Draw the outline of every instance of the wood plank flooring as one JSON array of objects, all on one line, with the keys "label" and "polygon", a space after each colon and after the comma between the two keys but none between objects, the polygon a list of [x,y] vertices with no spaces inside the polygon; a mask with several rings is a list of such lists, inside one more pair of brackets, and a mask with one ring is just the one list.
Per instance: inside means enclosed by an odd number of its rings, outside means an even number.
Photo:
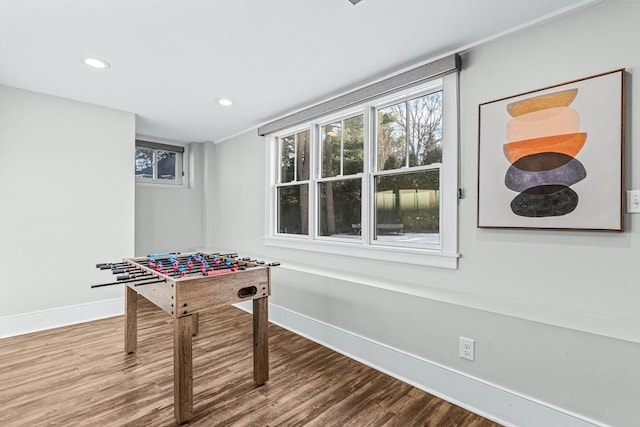
[{"label": "wood plank flooring", "polygon": [[[212,314],[200,314],[199,335],[193,338],[194,417],[187,425],[256,427],[293,426],[403,426],[446,426],[493,427],[497,424],[401,382],[279,327],[270,324],[270,381],[257,388],[252,377],[252,316],[233,307],[228,307]],[[173,426],[173,359],[171,318],[145,300],[139,299],[138,350],[133,356],[124,354],[124,322],[122,316],[0,340],[0,425],[13,427],[28,426]]]}]

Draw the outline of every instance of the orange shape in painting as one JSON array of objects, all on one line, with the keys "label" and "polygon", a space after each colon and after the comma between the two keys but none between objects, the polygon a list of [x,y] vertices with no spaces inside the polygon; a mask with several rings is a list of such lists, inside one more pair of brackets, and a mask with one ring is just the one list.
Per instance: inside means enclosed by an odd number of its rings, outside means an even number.
[{"label": "orange shape in painting", "polygon": [[587,133],[572,133],[525,140],[508,143],[503,145],[503,150],[505,155],[509,162],[513,164],[521,158],[529,155],[547,152],[551,152],[560,153],[575,157],[585,144]]},{"label": "orange shape in painting", "polygon": [[579,89],[571,89],[568,90],[537,96],[508,104],[506,108],[509,114],[513,117],[521,116],[521,115],[545,109],[566,106],[568,106],[575,98]]},{"label": "orange shape in painting", "polygon": [[574,133],[579,131],[580,121],[578,113],[570,107],[557,107],[540,110],[521,115],[510,120],[507,125],[507,140],[510,142],[556,135]]}]

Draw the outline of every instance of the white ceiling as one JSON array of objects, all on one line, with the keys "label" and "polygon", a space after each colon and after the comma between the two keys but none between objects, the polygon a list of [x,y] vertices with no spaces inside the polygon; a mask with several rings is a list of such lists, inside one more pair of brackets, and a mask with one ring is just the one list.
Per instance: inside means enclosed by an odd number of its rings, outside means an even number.
[{"label": "white ceiling", "polygon": [[[364,0],[354,6],[347,0],[121,0],[63,1],[0,0],[0,83],[7,85],[133,112],[137,115],[137,134],[186,142],[219,141],[286,114],[411,66],[594,3],[589,0]],[[91,69],[82,62],[84,56],[94,56],[107,60],[112,66],[106,70]],[[217,97],[229,97],[237,103],[225,109],[213,102]]]}]

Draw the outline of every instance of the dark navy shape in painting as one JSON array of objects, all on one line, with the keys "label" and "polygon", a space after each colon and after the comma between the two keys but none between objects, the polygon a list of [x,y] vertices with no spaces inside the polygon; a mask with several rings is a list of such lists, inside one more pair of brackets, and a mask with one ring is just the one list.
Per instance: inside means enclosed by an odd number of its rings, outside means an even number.
[{"label": "dark navy shape in painting", "polygon": [[566,185],[543,185],[530,188],[522,192],[511,201],[511,210],[517,215],[527,217],[548,217],[565,215],[572,212],[578,205],[578,194]]}]

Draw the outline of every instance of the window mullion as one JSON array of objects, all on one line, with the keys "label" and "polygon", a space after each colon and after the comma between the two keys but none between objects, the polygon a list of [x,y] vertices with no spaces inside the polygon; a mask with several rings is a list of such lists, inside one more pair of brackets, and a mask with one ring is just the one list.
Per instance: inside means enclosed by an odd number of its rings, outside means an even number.
[{"label": "window mullion", "polygon": [[309,166],[308,187],[308,222],[309,238],[315,240],[318,235],[318,217],[318,193],[317,189],[318,175],[320,170],[319,165],[319,161],[322,161],[322,156],[319,155],[320,151],[319,137],[320,127],[314,123],[312,123],[309,132],[309,147],[308,154],[312,157],[308,161]]},{"label": "window mullion", "polygon": [[406,150],[405,157],[406,155],[405,162],[405,167],[410,167],[410,152],[409,148],[410,140],[410,129],[411,129],[409,121],[410,120],[409,103],[408,101],[405,101],[405,152]]},{"label": "window mullion", "polygon": [[374,211],[372,208],[374,201],[374,188],[372,180],[372,174],[375,169],[376,156],[375,145],[376,126],[374,110],[370,105],[366,105],[364,111],[364,142],[363,146],[364,152],[364,172],[362,180],[362,193],[361,234],[362,240],[366,245],[370,245],[370,226],[373,222],[372,216]]},{"label": "window mullion", "polygon": [[153,176],[152,180],[155,181],[158,179],[158,152],[157,150],[153,150]]},{"label": "window mullion", "polygon": [[340,176],[344,175],[344,141],[345,125],[345,121],[341,119],[341,134],[340,155]]},{"label": "window mullion", "polygon": [[280,184],[282,181],[282,163],[283,143],[282,138],[275,138],[276,144],[276,152],[275,157],[277,160],[277,166],[275,176],[275,183]]},{"label": "window mullion", "polygon": [[294,162],[293,181],[297,181],[298,179],[297,169],[298,165],[298,135],[296,132],[294,135]]},{"label": "window mullion", "polygon": [[430,170],[440,169],[442,167],[442,163],[434,163],[426,165],[418,166],[414,166],[410,168],[405,168],[385,170],[374,172],[373,173],[374,176],[399,175],[407,174],[421,171]]}]

